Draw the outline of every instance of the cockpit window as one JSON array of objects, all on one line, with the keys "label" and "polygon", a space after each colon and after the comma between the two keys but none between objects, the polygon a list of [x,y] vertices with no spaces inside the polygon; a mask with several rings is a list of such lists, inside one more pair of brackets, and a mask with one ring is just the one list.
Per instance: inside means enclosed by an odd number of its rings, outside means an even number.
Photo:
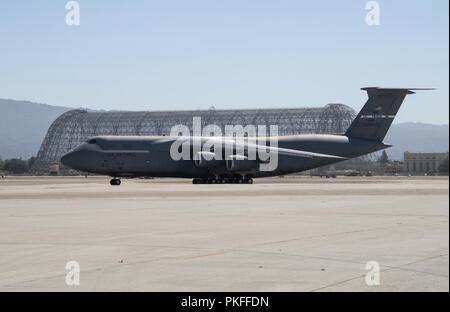
[{"label": "cockpit window", "polygon": [[97,142],[97,140],[95,139],[91,139],[86,142],[89,144],[96,144]]}]

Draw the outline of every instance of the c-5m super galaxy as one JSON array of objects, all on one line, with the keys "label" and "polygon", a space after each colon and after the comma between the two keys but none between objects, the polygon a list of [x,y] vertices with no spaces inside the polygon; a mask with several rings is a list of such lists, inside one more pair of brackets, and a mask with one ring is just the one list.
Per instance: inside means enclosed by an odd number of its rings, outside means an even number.
[{"label": "c-5m super galaxy", "polygon": [[[368,94],[368,100],[346,132],[341,134],[314,134],[279,136],[269,139],[278,141],[276,147],[261,143],[251,144],[245,141],[241,147],[235,138],[225,138],[197,137],[201,145],[214,139],[216,144],[224,145],[234,140],[236,145],[229,153],[225,154],[226,147],[196,151],[194,147],[193,138],[186,138],[178,136],[101,136],[93,137],[61,158],[62,164],[70,168],[84,172],[112,176],[111,185],[120,185],[122,177],[165,177],[192,178],[194,184],[215,183],[253,183],[253,178],[276,176],[300,172],[349,159],[385,149],[391,146],[382,142],[407,94],[414,94],[413,90],[430,90],[428,89],[363,87]],[[276,152],[277,160],[276,167],[271,170],[261,170],[261,165],[268,161],[259,157],[249,158],[251,148],[262,150],[270,150],[271,155]],[[181,140],[190,143],[190,159],[174,159],[170,149]]]}]

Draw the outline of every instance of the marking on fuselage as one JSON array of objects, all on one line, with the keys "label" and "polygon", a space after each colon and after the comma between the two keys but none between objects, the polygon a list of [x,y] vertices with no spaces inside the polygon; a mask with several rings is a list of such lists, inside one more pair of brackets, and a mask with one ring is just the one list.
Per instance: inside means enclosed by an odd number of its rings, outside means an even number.
[{"label": "marking on fuselage", "polygon": [[363,115],[359,118],[366,119],[393,119],[397,116],[393,115]]}]

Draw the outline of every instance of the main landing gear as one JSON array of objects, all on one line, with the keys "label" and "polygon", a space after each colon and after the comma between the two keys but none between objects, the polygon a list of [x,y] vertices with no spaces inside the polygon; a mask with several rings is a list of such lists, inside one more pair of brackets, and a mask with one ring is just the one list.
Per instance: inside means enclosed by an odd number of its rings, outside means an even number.
[{"label": "main landing gear", "polygon": [[118,178],[114,178],[110,180],[110,184],[113,186],[119,186],[121,184],[121,180]]},{"label": "main landing gear", "polygon": [[251,178],[200,178],[196,178],[192,180],[193,185],[194,184],[253,184],[253,179]]}]

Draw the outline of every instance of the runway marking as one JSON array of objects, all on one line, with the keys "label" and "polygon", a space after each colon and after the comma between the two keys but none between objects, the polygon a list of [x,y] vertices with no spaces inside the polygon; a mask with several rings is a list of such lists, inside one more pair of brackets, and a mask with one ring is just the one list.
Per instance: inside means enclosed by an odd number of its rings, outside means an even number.
[{"label": "runway marking", "polygon": [[[379,227],[363,229],[356,230],[350,231],[337,232],[333,233],[323,234],[309,236],[297,238],[288,239],[284,240],[268,242],[256,245],[257,246],[270,245],[274,244],[278,244],[308,239],[315,238],[323,238],[331,236],[335,236],[349,234],[368,232],[375,231],[383,230],[387,230],[400,227],[414,226],[419,225],[417,224],[395,224],[395,225],[383,227]],[[448,223],[448,221],[434,221],[436,222],[428,223],[419,223],[420,226],[421,225],[433,225],[437,223]]]},{"label": "runway marking", "polygon": [[[445,275],[444,276],[422,271],[407,269],[402,267],[410,265],[434,259],[450,255],[447,253],[448,254],[434,256],[421,259],[422,260],[415,261],[398,266],[391,267],[387,266],[381,266],[383,267],[387,267],[387,269],[381,270],[380,273],[381,274],[384,272],[396,270],[400,270],[410,272],[421,273],[439,277],[448,278],[450,277]],[[365,276],[365,274],[362,274],[349,279],[334,283],[321,287],[311,290],[309,291],[311,292],[315,292],[323,290],[327,288],[333,287],[335,286],[344,284],[350,281],[352,281],[358,279],[363,279]]]},{"label": "runway marking", "polygon": [[[256,254],[269,254],[279,256],[291,256],[305,258],[311,258],[337,262],[349,263],[363,265],[365,264],[361,262],[329,258],[325,257],[309,256],[294,254],[277,253],[273,252],[255,251],[230,249],[212,254],[204,255],[200,255],[200,257],[204,256],[224,254],[228,251],[233,252],[244,252]],[[450,255],[447,253],[421,259],[416,261],[409,262],[398,266],[390,266],[382,265],[382,268],[388,268],[381,271],[382,272],[397,270],[425,274],[438,277],[448,278],[448,276],[423,271],[404,268],[406,266]],[[140,264],[157,261],[160,259],[150,259],[152,260],[147,260],[128,262],[121,264],[115,264],[101,268],[95,268],[81,271],[83,274],[98,271],[108,271],[116,267],[120,267]],[[23,287],[36,288],[33,286],[22,285],[20,284],[35,282],[35,281],[52,279],[65,276],[65,274],[59,274],[55,275],[47,276],[27,280],[10,283],[11,284],[0,285],[0,289],[3,287],[11,288],[20,286]],[[315,292],[331,287],[343,284],[360,278],[363,279],[366,274],[362,274],[357,276],[308,291]],[[61,287],[47,287],[48,288],[58,289]],[[92,290],[98,290],[95,286]],[[182,260],[189,259],[190,258],[186,258]]]},{"label": "runway marking", "polygon": [[181,257],[181,259],[186,260],[196,259],[206,257],[212,256],[221,255],[228,253],[227,251],[221,250],[223,251],[219,251],[212,253],[199,255],[187,257]]}]

